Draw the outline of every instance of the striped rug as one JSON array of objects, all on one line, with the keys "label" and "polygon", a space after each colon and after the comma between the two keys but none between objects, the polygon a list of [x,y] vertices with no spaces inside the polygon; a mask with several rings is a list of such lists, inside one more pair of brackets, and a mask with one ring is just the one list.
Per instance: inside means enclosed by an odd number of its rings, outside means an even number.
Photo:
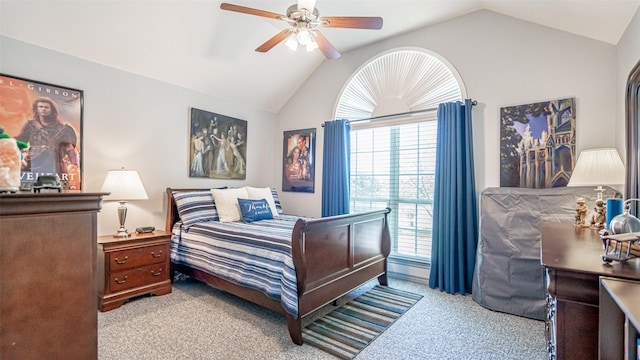
[{"label": "striped rug", "polygon": [[311,345],[342,359],[352,359],[396,320],[424,296],[383,286],[376,285],[375,287],[321,318],[308,325],[303,331],[304,343]]}]

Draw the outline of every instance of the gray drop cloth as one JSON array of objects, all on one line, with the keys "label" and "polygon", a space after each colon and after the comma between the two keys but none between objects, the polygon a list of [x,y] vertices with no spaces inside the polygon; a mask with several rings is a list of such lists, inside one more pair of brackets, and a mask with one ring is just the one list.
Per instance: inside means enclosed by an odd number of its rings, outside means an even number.
[{"label": "gray drop cloth", "polygon": [[[473,300],[484,307],[493,310],[541,320],[545,318],[545,279],[540,257],[540,237],[539,226],[541,222],[560,222],[572,227],[575,220],[576,198],[584,197],[589,208],[588,221],[594,213],[596,193],[592,187],[563,187],[544,189],[512,188],[488,188],[482,192],[480,199],[480,233],[477,251],[472,294]],[[613,188],[606,188],[604,198],[613,197],[617,194]]]}]

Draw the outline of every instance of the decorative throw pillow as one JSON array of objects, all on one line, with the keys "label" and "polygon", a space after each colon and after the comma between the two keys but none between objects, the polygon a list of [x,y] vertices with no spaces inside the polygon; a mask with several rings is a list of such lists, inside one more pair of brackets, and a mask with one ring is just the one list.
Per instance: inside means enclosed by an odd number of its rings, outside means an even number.
[{"label": "decorative throw pillow", "polygon": [[246,186],[245,187],[248,195],[248,199],[255,200],[265,199],[268,203],[271,209],[272,214],[274,217],[279,215],[272,193],[271,188],[268,187],[264,188],[257,188]]},{"label": "decorative throw pillow", "polygon": [[173,195],[180,218],[182,221],[184,226],[188,227],[198,222],[213,221],[218,221],[218,215],[212,194],[210,191],[175,191]]},{"label": "decorative throw pillow", "polygon": [[220,222],[227,222],[240,221],[242,218],[238,203],[238,198],[248,198],[247,191],[243,188],[234,188],[230,189],[210,189],[215,202]]},{"label": "decorative throw pillow", "polygon": [[271,188],[272,197],[273,197],[276,209],[277,209],[277,214],[282,215],[283,213],[283,209],[281,205],[277,191],[275,188]]},{"label": "decorative throw pillow", "polygon": [[257,200],[238,198],[238,202],[242,217],[242,221],[246,223],[250,223],[256,221],[268,219],[273,219],[273,217],[269,203],[264,199]]}]

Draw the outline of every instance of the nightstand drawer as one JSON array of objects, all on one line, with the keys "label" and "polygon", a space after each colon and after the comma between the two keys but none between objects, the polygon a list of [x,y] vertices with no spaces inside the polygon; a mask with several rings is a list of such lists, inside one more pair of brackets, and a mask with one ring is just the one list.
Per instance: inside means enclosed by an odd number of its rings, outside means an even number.
[{"label": "nightstand drawer", "polygon": [[165,280],[169,278],[168,270],[168,266],[165,262],[160,264],[154,264],[129,270],[112,273],[109,279],[109,289],[111,293],[115,293],[121,291],[138,287],[153,284]]},{"label": "nightstand drawer", "polygon": [[134,268],[146,265],[166,262],[168,250],[169,249],[168,245],[157,245],[155,246],[150,246],[123,250],[111,252],[108,256],[109,262],[110,272],[114,272],[126,269]]}]

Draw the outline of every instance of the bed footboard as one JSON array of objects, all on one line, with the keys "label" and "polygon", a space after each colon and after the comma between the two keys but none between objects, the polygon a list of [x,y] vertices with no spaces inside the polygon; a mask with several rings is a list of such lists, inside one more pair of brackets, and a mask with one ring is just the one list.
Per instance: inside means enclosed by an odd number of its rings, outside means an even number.
[{"label": "bed footboard", "polygon": [[292,255],[296,271],[299,301],[299,312],[302,317],[373,279],[378,278],[381,285],[387,285],[387,260],[390,250],[390,240],[387,216],[391,209],[387,209],[357,214],[343,215],[309,220],[299,219],[296,224],[292,236]]}]

